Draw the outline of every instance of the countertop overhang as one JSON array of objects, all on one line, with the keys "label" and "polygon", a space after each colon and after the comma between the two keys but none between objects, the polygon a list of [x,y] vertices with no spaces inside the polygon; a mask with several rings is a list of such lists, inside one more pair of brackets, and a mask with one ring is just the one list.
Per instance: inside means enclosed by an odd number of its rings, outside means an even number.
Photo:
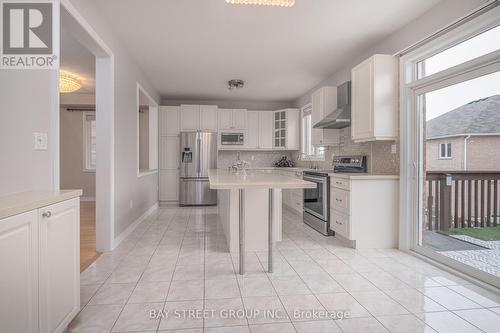
[{"label": "countertop overhang", "polygon": [[256,170],[252,170],[240,171],[236,173],[223,169],[213,169],[208,172],[210,187],[212,189],[220,190],[241,189],[268,189],[272,188],[291,189],[316,188],[316,184],[312,182],[306,181],[299,179]]},{"label": "countertop overhang", "polygon": [[59,191],[33,191],[16,193],[0,197],[0,219],[12,216],[57,203],[63,201],[82,196],[82,190],[61,190]]}]

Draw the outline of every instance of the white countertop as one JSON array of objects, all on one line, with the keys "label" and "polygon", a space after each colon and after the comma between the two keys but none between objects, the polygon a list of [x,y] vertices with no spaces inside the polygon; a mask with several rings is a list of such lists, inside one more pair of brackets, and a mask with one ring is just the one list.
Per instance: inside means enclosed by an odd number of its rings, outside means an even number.
[{"label": "white countertop", "polygon": [[354,173],[329,173],[330,177],[347,179],[354,180],[399,180],[400,176],[398,175],[389,175],[361,173],[358,174]]},{"label": "white countertop", "polygon": [[244,174],[243,172],[234,173],[224,169],[213,169],[208,171],[210,186],[210,188],[219,190],[224,189],[263,189],[276,188],[289,189],[312,188],[316,187],[316,183],[305,181],[300,179],[278,175],[257,170],[246,170]]},{"label": "white countertop", "polygon": [[36,191],[22,192],[0,197],[0,219],[19,214],[67,200],[78,197],[82,195],[82,190],[62,190],[58,191]]},{"label": "white countertop", "polygon": [[[401,177],[398,175],[372,174],[368,173],[358,173],[360,174],[352,173],[333,173],[329,172],[328,174],[330,177],[334,177],[347,179],[358,180],[387,180],[391,179],[396,180]],[[322,172],[322,169],[315,169],[296,167],[264,167],[260,168],[256,168],[251,170],[260,170],[277,171],[300,172],[310,171],[313,172]]]}]

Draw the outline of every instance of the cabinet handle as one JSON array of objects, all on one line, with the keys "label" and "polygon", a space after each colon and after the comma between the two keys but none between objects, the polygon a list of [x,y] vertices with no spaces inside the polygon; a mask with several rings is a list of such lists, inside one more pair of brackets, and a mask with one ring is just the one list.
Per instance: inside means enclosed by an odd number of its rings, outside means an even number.
[{"label": "cabinet handle", "polygon": [[50,218],[51,216],[51,212],[49,211],[45,211],[47,212],[42,213],[42,217],[46,218]]},{"label": "cabinet handle", "polygon": [[337,198],[335,199],[337,202],[341,202],[343,201]]},{"label": "cabinet handle", "polygon": [[338,185],[342,185],[342,182],[340,182],[336,181],[337,186]]}]

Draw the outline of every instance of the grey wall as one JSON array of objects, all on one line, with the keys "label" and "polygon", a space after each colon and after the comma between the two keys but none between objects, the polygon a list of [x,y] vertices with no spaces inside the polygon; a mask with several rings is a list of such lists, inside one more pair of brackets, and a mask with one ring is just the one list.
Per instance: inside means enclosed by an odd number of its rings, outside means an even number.
[{"label": "grey wall", "polygon": [[[158,174],[141,177],[137,177],[137,81],[156,102],[160,101],[159,94],[148,81],[136,62],[123,47],[120,41],[110,27],[107,19],[93,1],[83,0],[70,0],[79,12],[85,18],[114,54],[114,81],[115,113],[114,126],[115,172],[115,205],[115,235],[116,237],[158,201]],[[132,200],[132,208],[129,207]]]},{"label": "grey wall", "polygon": [[[54,150],[54,143],[49,140],[49,149],[45,151],[34,151],[32,132],[51,132],[51,112],[58,112],[58,92],[56,88],[51,90],[52,86],[56,87],[57,77],[54,71],[38,70],[1,70],[0,75],[0,113],[2,117],[0,124],[0,195],[22,191],[52,189],[54,182],[53,162]],[[154,175],[137,178],[137,81],[158,103],[160,99],[158,93],[147,80],[135,61],[129,55],[111,29],[106,18],[102,16],[94,1],[82,0],[69,0],[114,54],[114,93],[115,103],[114,135],[115,153],[114,216],[115,236],[119,234],[158,201],[158,175]],[[133,209],[128,205],[132,199]]]},{"label": "grey wall", "polygon": [[0,70],[0,113],[1,117],[0,126],[0,195],[32,190],[42,190],[53,189],[54,183],[52,158],[54,153],[52,143],[49,137],[48,150],[44,151],[34,151],[33,132],[42,132],[50,134],[51,130],[51,110],[58,110],[57,101],[57,91],[51,91],[51,76],[55,78],[55,71],[50,70]]},{"label": "grey wall", "polygon": [[84,135],[83,130],[84,116],[84,112],[69,112],[65,108],[61,108],[60,113],[60,189],[83,189],[83,197],[95,198],[95,172],[84,172]]},{"label": "grey wall", "polygon": [[337,86],[345,81],[350,80],[352,68],[374,54],[394,54],[410,46],[466,15],[489,0],[444,0],[429,11],[392,35],[385,39],[374,44],[349,61],[332,75],[295,100],[293,104],[297,107],[302,107],[311,101],[311,93],[323,86]]},{"label": "grey wall", "polygon": [[[336,86],[351,79],[351,69],[374,54],[394,54],[410,46],[464,16],[487,1],[483,0],[445,0],[423,15],[387,38],[371,46],[352,59],[328,78],[311,89],[292,103],[297,107],[301,107],[311,102],[311,94],[320,87],[327,86]],[[326,161],[321,163],[322,167],[330,167],[332,155],[341,155],[362,154],[368,156],[369,172],[380,174],[399,174],[399,140],[387,142],[382,141],[371,143],[358,144],[351,141],[349,129],[344,129],[337,134],[342,136],[344,144],[337,147],[329,147],[326,153]],[[396,147],[396,153],[392,154],[391,147],[394,143]],[[297,161],[303,166],[309,163]]]}]

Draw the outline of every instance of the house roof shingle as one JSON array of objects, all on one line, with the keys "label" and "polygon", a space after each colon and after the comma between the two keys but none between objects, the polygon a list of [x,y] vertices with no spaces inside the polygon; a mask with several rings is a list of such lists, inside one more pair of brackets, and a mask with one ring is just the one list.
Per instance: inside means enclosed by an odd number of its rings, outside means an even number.
[{"label": "house roof shingle", "polygon": [[496,133],[500,133],[500,95],[494,95],[489,97],[474,101],[448,112],[427,122],[426,127],[426,135],[427,139],[454,136],[459,135]]}]

